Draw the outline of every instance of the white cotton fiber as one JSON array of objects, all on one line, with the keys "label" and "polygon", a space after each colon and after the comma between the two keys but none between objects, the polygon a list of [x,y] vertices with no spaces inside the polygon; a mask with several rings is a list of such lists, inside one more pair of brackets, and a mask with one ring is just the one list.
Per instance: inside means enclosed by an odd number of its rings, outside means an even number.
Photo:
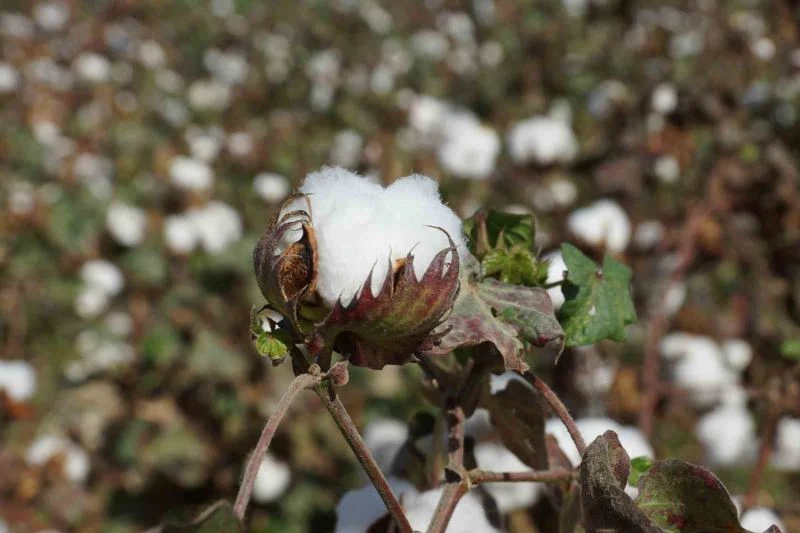
[{"label": "white cotton fiber", "polygon": [[266,503],[274,501],[284,494],[291,481],[291,471],[288,465],[281,461],[277,460],[268,453],[264,458],[259,468],[253,489],[253,499],[257,502],[262,503]]},{"label": "white cotton fiber", "polygon": [[[469,492],[458,501],[445,533],[498,533],[500,532],[489,523],[479,497],[473,492]],[[423,531],[427,530],[443,491],[442,487],[421,493],[412,490],[404,496],[402,503],[411,527],[416,531]]]},{"label": "white cotton fiber", "polygon": [[[339,299],[346,303],[360,290],[373,267],[375,271],[372,285],[373,293],[380,290],[390,261],[401,259],[413,251],[416,277],[421,278],[435,255],[449,245],[446,235],[434,226],[444,229],[452,238],[462,255],[465,250],[461,222],[455,213],[442,203],[436,182],[424,176],[414,175],[399,179],[385,188],[345,169],[334,167],[327,167],[308,175],[300,189],[310,200],[312,221],[315,230],[319,263],[317,290],[327,304],[332,305]],[[284,213],[305,207],[305,200],[300,200],[284,208]]]},{"label": "white cotton fiber", "polygon": [[408,428],[407,424],[398,420],[390,419],[380,419],[369,423],[364,429],[363,438],[368,448],[383,472],[388,472],[398,452],[405,442],[408,436]]},{"label": "white cotton fiber", "polygon": [[516,381],[531,389],[531,387],[525,379],[515,372],[511,371],[507,371],[500,374],[490,374],[490,393],[493,395],[497,394],[505,390],[512,381]]},{"label": "white cotton fiber", "polygon": [[516,164],[525,164],[533,162],[542,165],[548,165],[558,163],[569,163],[575,158],[578,152],[578,143],[575,135],[569,124],[560,119],[544,116],[539,116],[518,122],[512,126],[507,137],[509,154]]},{"label": "white cotton fiber", "polygon": [[631,238],[632,230],[630,221],[625,211],[614,201],[603,199],[595,202],[590,206],[572,211],[567,220],[567,225],[570,232],[580,239],[590,244],[598,246],[604,244],[610,251],[618,253],[626,250]]},{"label": "white cotton fiber", "polygon": [[[335,528],[335,533],[363,533],[376,521],[387,513],[386,507],[372,484],[369,484],[359,489],[348,491],[336,505],[337,522]],[[393,477],[388,477],[387,480],[392,491],[402,501],[402,497],[405,493],[416,492],[414,488],[409,482]]]},{"label": "white cotton fiber", "polygon": [[[546,283],[550,284],[564,280],[567,268],[562,255],[560,251],[556,250],[543,257],[548,262],[548,275]],[[547,289],[548,294],[553,304],[555,310],[558,310],[565,301],[561,286],[555,286]]]},{"label": "white cotton fiber", "polygon": [[37,378],[35,369],[27,361],[19,360],[0,360],[0,392],[4,392],[11,400],[18,402],[23,402],[32,398],[36,391],[37,385]]},{"label": "white cotton fiber", "polygon": [[698,438],[703,445],[708,459],[711,464],[721,466],[728,466],[750,464],[755,457],[757,442],[755,423],[751,414],[744,403],[737,402],[732,404],[722,405],[704,415],[699,421],[695,429]]},{"label": "white cotton fiber", "polygon": [[82,448],[69,440],[60,436],[52,435],[44,435],[37,438],[29,447],[26,452],[26,460],[29,464],[37,466],[44,465],[52,458],[56,456],[63,456],[63,472],[66,478],[79,484],[87,479],[91,467],[88,455]]},{"label": "white cotton fiber", "polygon": [[800,418],[784,417],[779,421],[776,431],[776,435],[775,448],[772,455],[771,464],[776,469],[784,471],[800,471]]},{"label": "white cotton fiber", "polygon": [[453,113],[447,117],[443,131],[443,139],[438,148],[437,153],[440,164],[449,172],[458,178],[474,180],[483,180],[489,178],[495,167],[495,162],[500,150],[500,138],[492,128],[482,125],[475,116],[470,113]]},{"label": "white cotton fiber", "polygon": [[[504,482],[502,483],[485,483],[485,487],[494,498],[500,511],[504,513],[531,506],[538,500],[544,485],[540,483],[530,482]],[[484,470],[498,472],[527,472],[532,469],[525,464],[515,455],[500,444],[491,442],[476,445],[474,452],[478,467]]]},{"label": "white cotton fiber", "polygon": [[764,531],[775,524],[781,531],[789,533],[787,527],[773,510],[762,507],[753,507],[742,514],[740,520],[741,526],[747,530],[752,531],[760,532]]}]

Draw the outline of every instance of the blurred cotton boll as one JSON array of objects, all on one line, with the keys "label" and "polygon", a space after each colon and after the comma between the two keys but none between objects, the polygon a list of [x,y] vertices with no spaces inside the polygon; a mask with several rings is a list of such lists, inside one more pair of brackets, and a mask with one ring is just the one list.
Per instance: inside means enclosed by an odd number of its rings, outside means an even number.
[{"label": "blurred cotton boll", "polygon": [[[563,257],[560,251],[554,251],[544,256],[544,260],[548,261],[548,276],[546,282],[548,284],[555,283],[561,281],[565,278],[564,274],[567,270]],[[560,286],[557,286],[546,289],[548,293],[555,309],[558,310],[563,304],[565,299]]]},{"label": "blurred cotton boll", "polygon": [[110,79],[111,71],[111,62],[105,57],[95,53],[84,53],[77,57],[73,64],[73,68],[81,79],[90,83],[105,83]]},{"label": "blurred cotton boll", "polygon": [[11,64],[4,62],[0,62],[0,94],[10,93],[15,91],[19,85],[19,75],[16,69]]},{"label": "blurred cotton boll", "polygon": [[334,138],[330,154],[330,161],[335,165],[346,168],[353,168],[357,166],[361,158],[362,149],[364,144],[363,139],[359,133],[353,130],[343,130],[336,134]]},{"label": "blurred cotton boll", "polygon": [[64,437],[52,435],[44,435],[37,438],[29,447],[26,452],[26,461],[30,464],[36,466],[43,466],[55,457],[63,457],[63,474],[69,480],[76,483],[83,483],[90,473],[90,459],[86,452],[80,447]]},{"label": "blurred cotton boll", "polygon": [[22,402],[30,400],[36,392],[37,386],[37,378],[35,369],[27,361],[19,360],[0,360],[0,393],[5,393],[11,401]]},{"label": "blurred cotton boll", "polygon": [[213,171],[209,165],[202,161],[184,156],[178,156],[173,158],[170,164],[169,171],[171,182],[176,186],[183,189],[199,191],[210,189],[213,183],[214,177]]},{"label": "blurred cotton boll", "polygon": [[187,213],[191,220],[198,238],[199,243],[206,252],[216,254],[224,251],[227,247],[241,239],[243,231],[241,218],[238,212],[230,205],[217,201],[212,201],[202,208],[192,209]]},{"label": "blurred cotton boll", "polygon": [[272,203],[278,203],[282,201],[288,196],[291,191],[291,187],[288,179],[281,175],[269,172],[265,172],[256,176],[253,181],[253,189],[256,193],[260,197],[267,202]]},{"label": "blurred cotton boll", "polygon": [[144,238],[147,225],[147,215],[145,211],[137,207],[121,203],[115,203],[110,204],[106,214],[106,228],[114,239],[120,244],[130,247],[140,244]]},{"label": "blurred cotton boll", "polygon": [[38,3],[34,6],[32,14],[34,19],[39,26],[44,29],[50,31],[56,31],[61,29],[69,19],[70,13],[68,6],[63,2],[46,2]]},{"label": "blurred cotton boll", "polygon": [[671,83],[662,83],[655,88],[652,94],[651,101],[651,108],[658,113],[666,115],[671,113],[677,108],[678,102],[678,94],[676,88]]},{"label": "blurred cotton boll", "polygon": [[487,179],[494,170],[496,159],[500,151],[500,139],[496,132],[492,129],[479,123],[475,117],[466,113],[448,118],[445,129],[443,142],[439,145],[437,153],[440,164],[449,172],[458,178],[477,180]]},{"label": "blurred cotton boll", "polygon": [[185,215],[171,215],[166,217],[164,224],[164,239],[167,246],[172,252],[179,254],[186,254],[191,252],[196,248],[199,239],[191,218]]},{"label": "blurred cotton boll", "polygon": [[630,221],[626,213],[617,203],[610,200],[603,199],[597,201],[588,207],[576,210],[570,214],[567,220],[567,226],[571,233],[586,243],[597,246],[605,245],[611,252],[618,253],[624,251],[630,242],[632,230]]},{"label": "blurred cotton boll", "polygon": [[788,532],[787,526],[783,522],[773,510],[763,507],[754,507],[744,512],[740,518],[741,526],[747,530],[754,531],[766,531],[770,526],[774,525],[784,532]]},{"label": "blurred cotton boll", "polygon": [[535,163],[541,165],[549,165],[557,163],[568,163],[575,159],[578,152],[578,142],[570,125],[562,120],[545,116],[539,116],[518,122],[511,127],[507,138],[509,154],[514,162],[518,164]]},{"label": "blurred cotton boll", "polygon": [[699,421],[695,430],[698,438],[703,445],[710,464],[722,466],[729,466],[751,464],[756,455],[757,441],[755,422],[744,401],[738,401],[734,399],[705,414]]},{"label": "blurred cotton boll", "polygon": [[277,460],[268,454],[266,455],[259,468],[253,489],[252,495],[254,500],[259,503],[268,503],[276,500],[284,494],[291,481],[291,470],[287,464]]},{"label": "blurred cotton boll", "polygon": [[800,471],[800,418],[784,417],[779,421],[776,431],[776,437],[774,450],[771,457],[771,465],[776,469],[784,471],[791,471],[795,472]]},{"label": "blurred cotton boll", "polygon": [[226,109],[230,103],[231,91],[229,86],[218,81],[212,80],[199,80],[192,83],[188,90],[188,99],[191,106],[198,110],[209,110],[220,111]]},{"label": "blurred cotton boll", "polygon": [[75,345],[80,358],[69,362],[66,366],[64,373],[67,379],[73,382],[83,381],[92,376],[130,363],[135,357],[134,348],[129,344],[121,340],[103,335],[97,331],[90,329],[79,332],[76,338]]},{"label": "blurred cotton boll", "polygon": [[364,429],[363,435],[364,441],[383,472],[389,472],[396,455],[405,442],[408,436],[408,425],[398,420],[388,419],[380,419],[369,423]]},{"label": "blurred cotton boll", "polygon": [[124,287],[124,277],[118,267],[109,261],[97,259],[99,260],[90,260],[83,264],[80,270],[80,275],[86,286],[101,290],[109,296],[113,296],[119,293]]},{"label": "blurred cotton boll", "polygon": [[[512,482],[510,483],[488,483],[483,485],[494,498],[501,512],[505,513],[520,509],[526,508],[534,504],[540,497],[543,487],[542,483],[526,482]],[[531,468],[518,459],[514,454],[498,443],[483,443],[476,446],[474,452],[478,467],[484,470],[498,472],[529,472]]]}]

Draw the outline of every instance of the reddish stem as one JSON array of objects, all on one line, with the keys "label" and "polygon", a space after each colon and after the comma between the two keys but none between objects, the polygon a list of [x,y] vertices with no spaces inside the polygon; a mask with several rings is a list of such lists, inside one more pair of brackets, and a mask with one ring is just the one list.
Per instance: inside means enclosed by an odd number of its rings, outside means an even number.
[{"label": "reddish stem", "polygon": [[560,418],[565,425],[581,456],[583,455],[586,448],[586,444],[574,420],[563,403],[552,389],[542,380],[530,371],[526,371],[519,374],[525,379],[543,396],[557,416]]}]

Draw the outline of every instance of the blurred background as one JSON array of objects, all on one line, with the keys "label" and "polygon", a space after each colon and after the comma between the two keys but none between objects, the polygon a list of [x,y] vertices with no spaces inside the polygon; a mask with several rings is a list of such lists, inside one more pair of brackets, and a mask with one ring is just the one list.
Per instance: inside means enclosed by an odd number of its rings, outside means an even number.
[{"label": "blurred background", "polygon": [[[307,173],[329,163],[349,168],[384,183],[418,171],[439,181],[445,201],[463,217],[483,206],[536,214],[540,251],[553,259],[552,277],[559,280],[563,266],[552,252],[566,239],[598,258],[607,251],[632,267],[639,321],[629,328],[629,342],[568,351],[555,369],[551,355],[529,358],[579,416],[605,416],[642,430],[658,458],[677,457],[711,466],[736,496],[750,491],[753,503],[776,510],[787,531],[800,531],[800,177],[800,32],[797,3],[789,0],[501,0],[389,2],[366,0],[140,0],[3,0],[0,10],[0,531],[139,531],[235,494],[244,461],[292,373],[258,358],[249,335],[249,311],[263,302],[252,273],[251,250],[274,210]],[[333,531],[336,501],[365,482],[355,460],[316,398],[309,394],[293,407],[275,440],[252,514],[253,532]],[[422,407],[419,370],[412,365],[375,372],[356,368],[342,398],[360,428],[389,419],[403,423]],[[518,519],[511,531],[542,532],[535,520]],[[750,475],[760,460],[764,468],[754,484]]]}]

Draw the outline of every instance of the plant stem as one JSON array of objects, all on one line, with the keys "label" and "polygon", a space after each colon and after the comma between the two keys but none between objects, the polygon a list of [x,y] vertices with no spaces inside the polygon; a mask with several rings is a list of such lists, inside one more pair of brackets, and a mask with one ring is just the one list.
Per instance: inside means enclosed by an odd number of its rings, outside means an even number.
[{"label": "plant stem", "polygon": [[523,373],[518,373],[524,378],[542,395],[556,414],[563,422],[573,440],[580,455],[583,456],[584,452],[586,448],[586,444],[574,420],[569,413],[566,407],[551,388],[537,376],[528,370]]},{"label": "plant stem", "polygon": [[475,469],[468,472],[468,477],[470,482],[475,485],[483,483],[498,482],[546,482],[565,481],[572,480],[576,475],[574,471],[566,469],[558,469],[538,471],[518,472],[492,472]]},{"label": "plant stem", "polygon": [[447,484],[439,501],[428,529],[428,533],[443,533],[446,528],[459,500],[470,489],[464,475],[463,461],[464,453],[464,412],[456,397],[450,396],[447,401],[448,445],[448,465],[447,469],[451,475],[459,475],[458,479]]},{"label": "plant stem", "polygon": [[334,419],[340,430],[372,482],[398,527],[401,533],[414,533],[399,502],[393,493],[387,481],[374,458],[364,442],[348,413],[333,389],[329,390],[324,387],[316,387],[315,391]]},{"label": "plant stem", "polygon": [[448,484],[445,488],[441,497],[429,526],[427,533],[444,533],[455,509],[462,496],[468,492],[469,488],[469,482],[465,478],[463,481]]},{"label": "plant stem", "polygon": [[248,461],[242,481],[234,505],[234,512],[239,519],[243,520],[248,506],[258,472],[273,437],[283,417],[293,401],[301,391],[315,386],[320,382],[320,378],[309,374],[301,374],[295,377],[280,400],[276,410],[269,418]]},{"label": "plant stem", "polygon": [[772,401],[769,406],[764,422],[761,438],[761,443],[759,449],[757,462],[752,472],[747,492],[742,500],[742,513],[755,505],[757,500],[758,492],[772,452],[775,430],[781,415],[781,411],[780,407],[776,401]]}]

